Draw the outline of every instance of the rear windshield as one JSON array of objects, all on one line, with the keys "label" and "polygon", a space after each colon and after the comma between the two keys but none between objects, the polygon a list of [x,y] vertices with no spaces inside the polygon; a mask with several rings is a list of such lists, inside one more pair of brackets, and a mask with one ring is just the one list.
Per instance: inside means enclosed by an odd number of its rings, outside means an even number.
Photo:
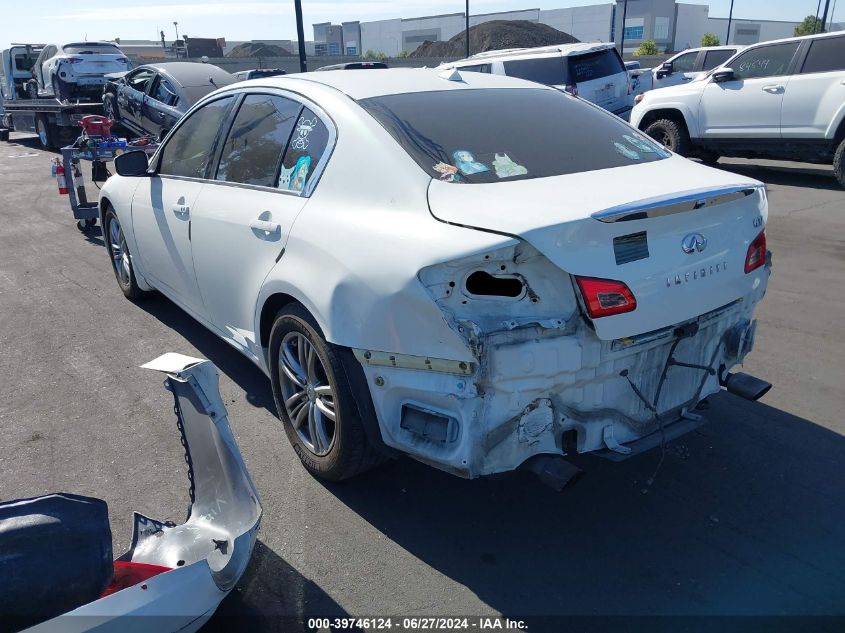
[{"label": "rear windshield", "polygon": [[84,54],[99,54],[122,55],[122,52],[115,46],[110,44],[90,43],[81,43],[77,44],[70,44],[62,47],[64,53],[77,55]]},{"label": "rear windshield", "polygon": [[580,83],[603,78],[626,71],[615,49],[607,49],[586,54],[568,57],[570,83]]},{"label": "rear windshield", "polygon": [[566,64],[561,56],[554,57],[521,59],[502,62],[506,75],[546,85],[563,86],[568,84]]},{"label": "rear windshield", "polygon": [[524,88],[520,89],[474,89],[413,93],[375,97],[358,102],[374,117],[431,177],[454,183],[485,183],[546,177],[617,167],[659,160],[670,156],[662,147],[613,116],[557,90]]}]

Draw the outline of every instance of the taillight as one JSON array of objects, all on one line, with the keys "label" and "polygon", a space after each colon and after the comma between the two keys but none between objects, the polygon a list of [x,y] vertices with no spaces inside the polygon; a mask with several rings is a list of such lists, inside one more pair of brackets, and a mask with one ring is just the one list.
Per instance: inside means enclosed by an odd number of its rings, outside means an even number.
[{"label": "taillight", "polygon": [[764,265],[766,260],[767,247],[766,240],[765,231],[762,231],[751,243],[748,249],[744,269],[746,274],[751,272]]},{"label": "taillight", "polygon": [[157,565],[143,563],[123,561],[114,561],[114,574],[112,580],[100,597],[105,597],[129,587],[143,582],[159,574],[171,571],[170,568]]},{"label": "taillight", "polygon": [[589,316],[594,319],[629,312],[636,309],[636,300],[631,291],[625,283],[613,280],[576,276],[575,278],[584,300]]},{"label": "taillight", "polygon": [[69,57],[65,59],[67,60],[66,61],[72,64],[75,64],[83,62],[84,60],[83,58],[75,57]]},{"label": "taillight", "polygon": [[565,91],[574,96],[578,96],[578,92],[577,85],[573,84],[569,84],[571,85],[566,85],[564,88]]}]

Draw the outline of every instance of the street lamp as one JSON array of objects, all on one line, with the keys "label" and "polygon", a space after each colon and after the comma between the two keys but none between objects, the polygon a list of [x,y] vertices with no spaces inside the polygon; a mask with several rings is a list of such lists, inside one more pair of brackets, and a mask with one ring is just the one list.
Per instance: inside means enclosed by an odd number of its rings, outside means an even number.
[{"label": "street lamp", "polygon": [[734,0],[731,0],[727,32],[725,44],[727,45],[730,44],[730,32],[732,20],[733,8],[734,4]]},{"label": "street lamp", "polygon": [[469,0],[466,0],[465,17],[465,28],[466,50],[466,58],[470,58],[470,43],[469,36],[470,38],[469,28],[470,30],[469,21]]}]

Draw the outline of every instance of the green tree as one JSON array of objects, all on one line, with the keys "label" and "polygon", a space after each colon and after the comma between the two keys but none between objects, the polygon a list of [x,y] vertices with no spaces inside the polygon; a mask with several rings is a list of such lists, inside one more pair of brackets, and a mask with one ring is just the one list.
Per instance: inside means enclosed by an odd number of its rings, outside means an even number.
[{"label": "green tree", "polygon": [[820,18],[818,18],[813,15],[808,15],[794,30],[794,36],[810,35],[819,32],[825,32]]},{"label": "green tree", "polygon": [[701,41],[701,47],[707,47],[718,46],[720,45],[720,41],[717,35],[713,33],[708,32],[703,34]]},{"label": "green tree", "polygon": [[634,56],[649,56],[658,55],[659,53],[657,46],[654,40],[644,40],[640,45],[636,51],[634,52]]},{"label": "green tree", "polygon": [[369,49],[365,52],[364,57],[366,59],[376,59],[376,53],[371,49]]},{"label": "green tree", "polygon": [[375,58],[376,59],[380,61],[385,61],[389,58],[388,57],[386,53],[380,51],[380,52],[376,53]]},{"label": "green tree", "polygon": [[398,56],[400,58],[406,58],[410,57],[411,53],[409,51],[405,50],[404,50],[400,52]]}]

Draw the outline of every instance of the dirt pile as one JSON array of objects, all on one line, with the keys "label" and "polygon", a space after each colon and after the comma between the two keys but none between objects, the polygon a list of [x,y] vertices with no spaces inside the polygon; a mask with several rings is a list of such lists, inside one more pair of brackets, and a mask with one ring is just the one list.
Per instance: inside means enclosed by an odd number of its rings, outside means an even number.
[{"label": "dirt pile", "polygon": [[276,57],[293,56],[291,52],[279,46],[260,42],[245,42],[233,48],[226,56],[234,58],[263,57]]},{"label": "dirt pile", "polygon": [[[544,24],[521,20],[516,21],[496,20],[479,24],[470,28],[470,48],[471,54],[508,48],[547,46],[580,42],[575,37]],[[426,40],[410,55],[413,57],[425,57],[460,58],[465,56],[465,33],[461,32],[447,41],[433,42]]]}]

